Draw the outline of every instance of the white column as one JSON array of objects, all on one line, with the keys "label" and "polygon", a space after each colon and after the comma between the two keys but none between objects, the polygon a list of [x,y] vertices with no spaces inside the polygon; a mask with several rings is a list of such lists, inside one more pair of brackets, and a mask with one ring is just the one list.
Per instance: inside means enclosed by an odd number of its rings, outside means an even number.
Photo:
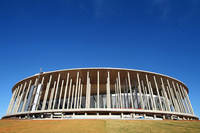
[{"label": "white column", "polygon": [[119,96],[120,104],[120,108],[123,108],[124,107],[122,103],[121,89],[120,75],[120,72],[118,72],[118,81],[117,79],[118,83]]},{"label": "white column", "polygon": [[171,111],[169,102],[166,91],[164,90],[166,90],[164,84],[162,77],[161,80],[162,86],[161,84],[162,88],[165,98],[165,100],[167,111]]},{"label": "white column", "polygon": [[87,80],[86,93],[86,108],[90,108],[90,88],[91,90],[90,86],[91,88],[90,83],[89,72],[87,72]]},{"label": "white column", "polygon": [[16,105],[17,97],[20,90],[20,87],[19,86],[15,89],[16,91],[14,98],[13,104],[12,104],[10,113],[12,113],[10,114],[14,113],[14,108]]},{"label": "white column", "polygon": [[72,97],[70,109],[74,108],[73,107],[74,99],[74,93],[75,85],[73,85],[72,88]]},{"label": "white column", "polygon": [[44,77],[43,76],[41,84],[41,88],[39,94],[38,100],[36,106],[37,111],[39,107],[39,106],[42,93],[43,88],[44,90],[43,85],[44,81]]},{"label": "white column", "polygon": [[180,89],[178,83],[177,86],[179,94],[181,105],[182,105],[183,113],[186,113],[186,109],[184,105],[183,100],[184,97],[182,97]]},{"label": "white column", "polygon": [[130,95],[131,99],[131,107],[134,108],[133,103],[132,91],[130,79],[130,75],[128,71],[128,81],[130,93],[131,97]]},{"label": "white column", "polygon": [[157,109],[154,96],[153,93],[153,89],[150,81],[149,80],[149,84],[152,96],[154,109],[157,110]]},{"label": "white column", "polygon": [[169,88],[169,92],[170,92],[173,104],[176,112],[178,112],[178,108],[176,104],[175,99],[173,92],[173,90],[172,90],[168,80],[167,78],[167,83]]},{"label": "white column", "polygon": [[27,82],[25,82],[25,83],[22,90],[21,95],[19,99],[19,103],[17,107],[17,112],[19,109],[20,105],[22,101],[23,95],[24,97],[24,93],[26,86]]},{"label": "white column", "polygon": [[51,85],[52,75],[50,75],[49,82],[47,84],[46,91],[45,89],[45,94],[42,105],[42,110],[46,110],[45,109],[46,104],[49,91],[50,85]]},{"label": "white column", "polygon": [[78,95],[77,104],[76,108],[79,108],[79,105],[80,101],[79,103],[80,98],[80,94],[81,84],[81,78],[79,78],[78,89]]},{"label": "white column", "polygon": [[70,81],[69,91],[68,95],[67,108],[68,109],[70,108],[70,104],[69,106],[70,102],[69,104],[71,97],[70,99],[72,85],[72,78]]},{"label": "white column", "polygon": [[69,74],[68,72],[67,76],[65,88],[64,99],[62,107],[63,110],[65,107],[66,98],[68,87],[69,78]]},{"label": "white column", "polygon": [[81,108],[82,100],[82,94],[83,84],[81,84],[81,88],[80,97],[80,101],[79,108]]},{"label": "white column", "polygon": [[99,71],[97,71],[97,108],[99,108]]},{"label": "white column", "polygon": [[59,73],[57,81],[57,85],[54,98],[53,105],[53,109],[55,109],[55,105],[57,100],[57,95],[59,84],[60,79],[60,75]]},{"label": "white column", "polygon": [[175,86],[173,80],[172,82],[172,86],[173,86],[176,97],[178,106],[179,112],[181,112],[181,106],[180,99],[176,90],[177,90]]},{"label": "white column", "polygon": [[54,81],[54,85],[52,89],[51,90],[51,94],[49,100],[48,106],[48,110],[50,110],[52,106],[53,98],[54,93],[56,85],[56,81]]},{"label": "white column", "polygon": [[77,95],[78,85],[79,73],[78,71],[77,73],[76,86],[75,91],[75,95],[74,104],[74,108],[76,108],[77,102]]},{"label": "white column", "polygon": [[62,80],[60,93],[59,97],[59,101],[57,109],[61,108],[60,107],[62,95],[63,88],[64,80]]},{"label": "white column", "polygon": [[154,101],[153,95],[151,89],[150,84],[148,80],[148,76],[146,75],[145,74],[147,84],[147,88],[150,96],[151,102],[151,106],[153,110],[155,110]]},{"label": "white column", "polygon": [[182,86],[180,86],[180,89],[183,95],[183,100],[185,101],[186,107],[188,109],[186,109],[188,113],[191,113],[189,107],[188,102],[187,102],[185,94],[184,94]]},{"label": "white column", "polygon": [[22,91],[22,88],[23,84],[21,84],[19,92],[16,100],[16,104],[15,105],[17,106],[14,107],[14,111],[12,112],[17,113],[18,109],[19,99],[20,101],[20,95]]},{"label": "white column", "polygon": [[153,76],[156,87],[157,92],[158,96],[161,109],[163,112],[162,101],[161,103],[160,93],[159,92],[157,83],[156,78],[157,77]]},{"label": "white column", "polygon": [[32,80],[30,80],[29,83],[29,85],[24,98],[24,102],[22,108],[22,112],[26,111],[25,110],[26,103],[28,94],[32,83]]},{"label": "white column", "polygon": [[12,95],[9,106],[8,105],[7,115],[10,113],[11,109],[10,109],[12,104],[14,100],[15,92],[16,94],[16,89],[15,89]]},{"label": "white column", "polygon": [[107,72],[108,73],[107,82],[107,90],[106,88],[107,92],[107,100],[106,98],[107,104],[107,108],[111,108],[110,101],[110,74],[111,73]]},{"label": "white column", "polygon": [[141,108],[144,109],[144,104],[141,92],[141,86],[140,81],[139,74],[137,73],[138,87],[140,96]]},{"label": "white column", "polygon": [[194,113],[190,100],[188,95],[185,89],[184,88],[184,92],[185,94],[190,107],[190,111],[193,116],[194,114]]}]

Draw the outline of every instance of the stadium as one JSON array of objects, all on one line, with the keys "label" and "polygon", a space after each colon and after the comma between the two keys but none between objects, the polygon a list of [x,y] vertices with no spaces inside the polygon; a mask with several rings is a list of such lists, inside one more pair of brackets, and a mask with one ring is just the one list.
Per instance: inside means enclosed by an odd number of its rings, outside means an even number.
[{"label": "stadium", "polygon": [[161,74],[139,70],[115,68],[80,68],[76,69],[70,69],[47,72],[42,72],[24,79],[15,84],[12,90],[12,95],[6,115],[2,118],[7,119],[81,119],[148,119],[161,119],[184,120],[197,120],[198,118],[194,113],[188,94],[189,90],[184,83],[172,77]]}]

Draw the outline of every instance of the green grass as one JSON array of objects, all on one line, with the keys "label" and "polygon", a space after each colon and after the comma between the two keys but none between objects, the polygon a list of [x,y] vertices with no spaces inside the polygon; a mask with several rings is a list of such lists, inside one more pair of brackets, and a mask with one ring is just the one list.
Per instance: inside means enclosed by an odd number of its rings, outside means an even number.
[{"label": "green grass", "polygon": [[200,122],[198,121],[166,121],[146,120],[0,120],[0,133],[200,133]]}]

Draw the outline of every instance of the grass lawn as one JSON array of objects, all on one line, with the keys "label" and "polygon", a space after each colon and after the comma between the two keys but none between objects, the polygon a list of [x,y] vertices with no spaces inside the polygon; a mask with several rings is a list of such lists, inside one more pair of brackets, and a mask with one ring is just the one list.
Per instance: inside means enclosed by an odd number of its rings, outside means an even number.
[{"label": "grass lawn", "polygon": [[0,133],[200,133],[200,121],[171,121],[165,120],[167,121],[145,120],[0,120]]}]

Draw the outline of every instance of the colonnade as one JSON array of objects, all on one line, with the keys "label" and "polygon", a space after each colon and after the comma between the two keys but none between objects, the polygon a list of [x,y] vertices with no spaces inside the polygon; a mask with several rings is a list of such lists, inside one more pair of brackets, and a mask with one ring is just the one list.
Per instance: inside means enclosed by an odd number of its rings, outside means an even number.
[{"label": "colonnade", "polygon": [[34,76],[18,83],[13,92],[7,112],[7,115],[17,114],[23,112],[35,112],[45,110],[51,110],[86,109],[98,108],[117,109],[127,109],[150,110],[172,112],[182,113],[194,115],[194,113],[189,98],[188,94],[184,85],[174,79],[164,76],[145,72],[135,71],[122,71],[116,70],[111,72],[110,70],[104,71],[96,69],[95,72],[90,72],[90,70],[83,72],[78,70],[72,74],[72,71],[60,72],[45,73]]}]

